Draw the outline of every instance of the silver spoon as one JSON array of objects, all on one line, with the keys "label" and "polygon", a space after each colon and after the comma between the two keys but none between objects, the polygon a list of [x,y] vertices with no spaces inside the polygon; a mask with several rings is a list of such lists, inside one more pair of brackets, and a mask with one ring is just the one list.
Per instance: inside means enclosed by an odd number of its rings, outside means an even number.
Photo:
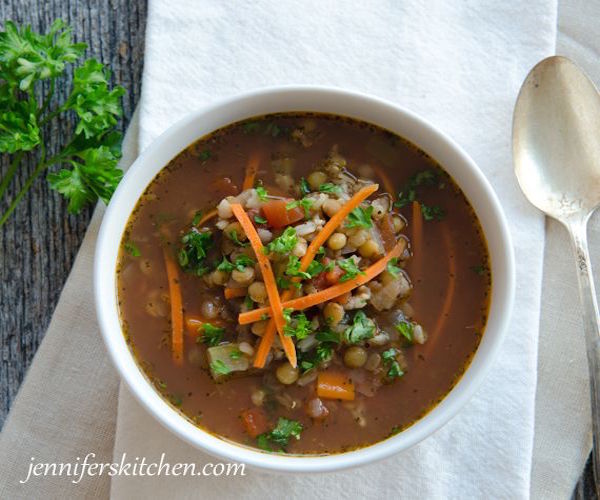
[{"label": "silver spoon", "polygon": [[599,314],[587,242],[587,222],[600,201],[600,95],[592,82],[574,63],[565,57],[553,56],[538,63],[528,75],[519,93],[513,117],[513,155],[516,175],[521,188],[531,203],[548,215],[560,221],[569,231],[575,253],[580,296],[583,308],[583,315],[590,380],[594,454],[594,476],[597,490],[600,479],[600,461],[598,455],[600,440],[600,343]]}]

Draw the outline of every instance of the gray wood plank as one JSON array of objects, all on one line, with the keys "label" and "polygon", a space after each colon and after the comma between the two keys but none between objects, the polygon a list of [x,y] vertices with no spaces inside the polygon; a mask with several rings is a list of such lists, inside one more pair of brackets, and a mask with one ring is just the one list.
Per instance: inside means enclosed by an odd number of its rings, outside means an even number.
[{"label": "gray wood plank", "polygon": [[[33,184],[32,189],[0,232],[0,428],[3,423],[14,398],[44,334],[84,234],[91,215],[91,207],[76,217],[67,213],[66,204],[59,195],[49,190],[46,179],[42,176]],[[139,99],[143,60],[146,13],[146,0],[0,0],[0,26],[10,19],[19,24],[31,24],[34,30],[44,32],[56,18],[61,18],[72,26],[75,40],[88,43],[87,57],[94,57],[112,68],[112,81],[124,86],[128,94],[123,99],[124,116],[119,126],[124,131]],[[50,152],[55,151],[71,135],[75,120],[71,117],[46,129],[46,142]],[[31,157],[22,166],[11,187],[9,194],[15,194],[36,165]],[[69,91],[68,85],[60,84],[55,93],[63,99]],[[8,158],[4,157],[0,159],[0,176],[8,168]],[[4,211],[8,205],[0,201],[0,211]]]}]

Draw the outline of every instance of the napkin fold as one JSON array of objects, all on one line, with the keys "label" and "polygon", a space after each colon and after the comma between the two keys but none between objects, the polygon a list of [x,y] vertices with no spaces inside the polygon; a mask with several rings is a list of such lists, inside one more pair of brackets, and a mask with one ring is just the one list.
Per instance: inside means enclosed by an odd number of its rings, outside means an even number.
[{"label": "napkin fold", "polygon": [[[261,1],[231,3],[215,1],[172,0],[168,2],[153,0],[149,5],[146,58],[140,114],[140,149],[146,147],[158,134],[192,109],[198,109],[217,98],[259,86],[292,83],[309,83],[339,86],[379,95],[416,112],[455,138],[475,159],[497,191],[506,212],[515,245],[517,268],[517,304],[505,344],[484,386],[453,421],[415,448],[385,461],[355,471],[311,476],[278,476],[276,481],[255,470],[242,479],[203,478],[203,497],[214,498],[242,493],[247,497],[305,497],[308,490],[337,498],[352,497],[378,498],[390,496],[436,498],[520,498],[529,495],[533,438],[537,351],[544,240],[544,218],[527,203],[518,189],[512,170],[510,132],[512,110],[520,85],[530,68],[539,60],[553,53],[556,34],[556,4],[553,0],[465,2],[461,1],[351,2],[310,1],[302,2]],[[168,435],[138,405],[121,386],[114,457],[126,452],[152,458],[165,451],[173,461],[204,463],[213,459]],[[198,478],[113,478],[111,491],[116,499],[151,493],[161,498],[175,491],[184,498],[197,495]]]}]

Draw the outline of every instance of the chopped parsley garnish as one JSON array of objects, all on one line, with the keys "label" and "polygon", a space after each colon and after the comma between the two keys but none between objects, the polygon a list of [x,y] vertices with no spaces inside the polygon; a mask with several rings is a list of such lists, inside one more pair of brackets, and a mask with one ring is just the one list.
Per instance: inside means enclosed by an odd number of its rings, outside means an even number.
[{"label": "chopped parsley garnish", "polygon": [[211,151],[209,150],[204,150],[200,152],[198,156],[201,161],[205,161],[211,158]]},{"label": "chopped parsley garnish", "polygon": [[229,355],[230,359],[234,360],[238,360],[239,359],[242,357],[242,352],[239,350],[232,350]]},{"label": "chopped parsley garnish", "polygon": [[265,224],[267,223],[267,219],[263,217],[257,215],[255,216],[254,217],[254,221],[258,224]]},{"label": "chopped parsley garnish", "polygon": [[220,327],[216,327],[209,323],[204,323],[198,330],[202,333],[202,337],[198,337],[199,340],[201,338],[202,342],[209,346],[215,346],[219,344],[222,340],[225,329]]},{"label": "chopped parsley garnish", "polygon": [[321,273],[324,270],[325,266],[317,261],[312,261],[309,265],[306,271],[300,271],[301,262],[298,257],[294,255],[290,255],[287,266],[285,270],[285,275],[292,277],[298,277],[304,279],[310,279]]},{"label": "chopped parsley garnish", "polygon": [[421,212],[424,220],[428,221],[437,220],[442,220],[445,214],[444,210],[438,206],[429,206],[421,203]]},{"label": "chopped parsley garnish", "polygon": [[244,133],[247,134],[251,133],[258,132],[260,128],[260,126],[259,122],[253,121],[245,123],[242,127]]},{"label": "chopped parsley garnish", "polygon": [[321,342],[314,350],[307,353],[299,353],[300,358],[299,363],[302,372],[306,372],[321,365],[324,362],[330,360],[333,353],[333,343],[329,342]]},{"label": "chopped parsley garnish", "polygon": [[281,128],[274,122],[269,122],[266,127],[265,129],[265,133],[266,135],[270,135],[273,137],[277,137],[279,136],[281,132]]},{"label": "chopped parsley garnish", "polygon": [[286,204],[286,209],[291,210],[299,206],[303,208],[306,220],[310,217],[310,210],[313,204],[313,200],[305,197],[300,200],[295,200],[290,202]]},{"label": "chopped parsley garnish", "polygon": [[349,344],[356,344],[364,340],[370,339],[374,336],[375,328],[374,322],[369,318],[366,315],[361,309],[355,313],[352,325],[345,329],[343,333],[344,340]]},{"label": "chopped parsley garnish", "polygon": [[299,422],[282,417],[279,417],[278,422],[275,428],[269,432],[262,434],[257,437],[257,443],[260,448],[267,451],[273,451],[272,446],[280,448],[284,448],[288,445],[291,438],[300,439],[301,433],[304,427]]},{"label": "chopped parsley garnish", "polygon": [[266,189],[265,188],[261,186],[257,186],[255,189],[258,196],[261,201],[267,201],[268,194]]},{"label": "chopped parsley garnish", "polygon": [[247,309],[248,310],[249,310],[253,309],[254,305],[254,303],[252,299],[251,299],[249,295],[247,295],[244,300],[244,304]]},{"label": "chopped parsley garnish", "polygon": [[234,230],[233,230],[226,234],[228,235],[228,236],[237,246],[244,247],[248,246],[249,243],[240,241],[236,231]]},{"label": "chopped parsley garnish", "polygon": [[395,348],[391,348],[381,353],[384,365],[388,368],[387,376],[391,379],[398,378],[404,375],[404,373],[399,364],[397,360],[397,351]]},{"label": "chopped parsley garnish", "polygon": [[350,258],[345,259],[337,260],[337,265],[345,272],[340,278],[340,282],[344,282],[354,278],[360,274],[364,275],[365,274],[357,265],[354,259]]},{"label": "chopped parsley garnish", "polygon": [[411,176],[406,184],[398,195],[398,199],[394,204],[394,206],[401,208],[411,203],[417,199],[416,188],[422,186],[431,186],[436,184],[438,180],[438,174],[433,170],[423,170]]},{"label": "chopped parsley garnish", "polygon": [[134,257],[138,257],[142,255],[139,249],[133,241],[128,241],[123,244],[124,248],[127,253]]},{"label": "chopped parsley garnish", "polygon": [[371,216],[372,217],[373,208],[374,207],[370,206],[365,208],[362,207],[358,207],[354,209],[348,214],[347,219],[346,228],[371,228],[373,225]]},{"label": "chopped parsley garnish", "polygon": [[247,255],[243,254],[236,257],[232,264],[224,255],[222,262],[218,265],[216,269],[222,271],[226,272],[230,272],[235,269],[241,272],[247,267],[252,267],[257,263]]},{"label": "chopped parsley garnish", "polygon": [[324,183],[319,186],[319,190],[320,192],[329,193],[336,193],[336,194],[341,192],[341,187],[336,185],[332,183]]},{"label": "chopped parsley garnish", "polygon": [[192,220],[192,224],[193,226],[197,226],[202,218],[202,211],[197,211],[194,215],[194,216]]},{"label": "chopped parsley garnish", "polygon": [[309,194],[311,191],[310,187],[308,183],[304,177],[303,176],[300,180],[300,192],[303,196]]},{"label": "chopped parsley garnish", "polygon": [[210,363],[210,366],[212,370],[215,374],[221,375],[225,375],[229,374],[231,370],[229,369],[225,363],[221,360],[214,360],[216,361]]},{"label": "chopped parsley garnish", "polygon": [[283,312],[285,323],[283,331],[286,336],[292,336],[299,340],[305,338],[312,333],[312,324],[305,314],[301,312],[292,315],[291,310],[286,308]]},{"label": "chopped parsley garnish", "polygon": [[209,267],[207,266],[205,261],[208,249],[212,247],[213,243],[212,235],[209,231],[199,232],[196,228],[192,228],[191,230],[182,236],[181,240],[182,246],[178,254],[178,260],[180,265],[185,271],[199,276],[203,275],[209,271]]},{"label": "chopped parsley garnish", "polygon": [[398,277],[401,272],[401,267],[397,266],[398,260],[398,258],[393,258],[391,259],[390,259],[386,267],[387,271],[394,277]]},{"label": "chopped parsley garnish", "polygon": [[333,331],[328,328],[318,331],[315,335],[315,338],[321,342],[325,342],[340,343],[340,337],[338,333]]},{"label": "chopped parsley garnish", "polygon": [[414,324],[410,322],[406,321],[402,321],[394,325],[396,329],[410,344],[414,344]]},{"label": "chopped parsley garnish", "polygon": [[264,253],[267,254],[272,253],[285,254],[291,252],[296,245],[298,241],[296,231],[293,227],[289,226],[284,231],[280,236],[276,238],[264,247]]},{"label": "chopped parsley garnish", "polygon": [[[393,206],[401,208],[417,200],[417,188],[423,186],[432,186],[436,184],[441,188],[444,186],[439,180],[439,174],[434,170],[429,169],[417,173],[410,177],[404,188],[399,192],[398,199]],[[429,206],[420,202],[422,215],[425,221],[441,220],[445,214],[444,210],[438,206]]]},{"label": "chopped parsley garnish", "polygon": [[485,274],[487,270],[487,266],[480,264],[480,265],[470,267],[472,268],[470,269],[478,275],[481,276],[485,275]]}]

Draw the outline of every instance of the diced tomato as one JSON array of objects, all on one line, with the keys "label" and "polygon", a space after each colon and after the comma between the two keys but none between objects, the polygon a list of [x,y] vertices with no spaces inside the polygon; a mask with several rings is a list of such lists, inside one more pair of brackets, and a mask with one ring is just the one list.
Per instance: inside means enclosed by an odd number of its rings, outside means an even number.
[{"label": "diced tomato", "polygon": [[296,207],[289,210],[285,207],[291,200],[272,200],[262,205],[262,211],[268,222],[269,226],[276,228],[280,228],[285,227],[304,218],[304,212],[300,207]]},{"label": "diced tomato", "polygon": [[268,425],[266,416],[263,410],[257,407],[241,411],[241,419],[245,430],[250,437],[254,438],[268,430]]},{"label": "diced tomato", "polygon": [[328,284],[332,285],[337,284],[339,280],[345,273],[340,267],[336,266],[334,266],[334,268],[326,273],[326,279]]}]

